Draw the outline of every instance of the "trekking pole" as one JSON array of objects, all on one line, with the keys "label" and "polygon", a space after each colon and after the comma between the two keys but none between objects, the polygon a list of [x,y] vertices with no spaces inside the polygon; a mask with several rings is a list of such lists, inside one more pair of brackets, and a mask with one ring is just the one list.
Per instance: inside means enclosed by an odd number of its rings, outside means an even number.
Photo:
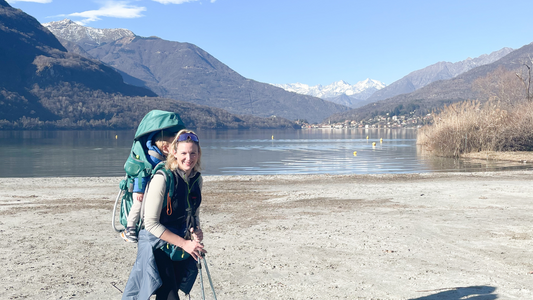
[{"label": "trekking pole", "polygon": [[202,258],[203,258],[206,271],[206,273],[208,277],[209,282],[212,290],[213,295],[215,300],[217,300],[216,294],[214,288],[214,286],[212,282],[210,274],[207,263],[205,256],[205,254],[202,254]]},{"label": "trekking pole", "polygon": [[200,277],[200,281],[201,289],[202,299],[205,300],[205,294],[203,282],[202,268],[201,263],[201,258],[199,258],[197,262],[197,266],[199,271]]}]

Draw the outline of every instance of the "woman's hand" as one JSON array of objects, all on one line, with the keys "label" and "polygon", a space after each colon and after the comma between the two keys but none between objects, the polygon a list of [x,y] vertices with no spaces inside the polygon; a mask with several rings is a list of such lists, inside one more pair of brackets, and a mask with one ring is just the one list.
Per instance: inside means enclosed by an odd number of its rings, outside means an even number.
[{"label": "woman's hand", "polygon": [[193,240],[197,241],[201,243],[202,243],[203,239],[203,232],[198,226],[195,231],[192,227],[190,230],[192,234]]},{"label": "woman's hand", "polygon": [[187,240],[185,243],[184,247],[182,247],[182,249],[191,255],[194,259],[198,261],[198,259],[204,254],[202,253],[207,253],[203,248],[205,247],[199,242],[195,240]]},{"label": "woman's hand", "polygon": [[197,261],[203,254],[208,252],[203,249],[204,247],[200,241],[196,240],[187,240],[174,233],[167,229],[163,233],[159,238],[182,249],[186,252],[190,254]]}]

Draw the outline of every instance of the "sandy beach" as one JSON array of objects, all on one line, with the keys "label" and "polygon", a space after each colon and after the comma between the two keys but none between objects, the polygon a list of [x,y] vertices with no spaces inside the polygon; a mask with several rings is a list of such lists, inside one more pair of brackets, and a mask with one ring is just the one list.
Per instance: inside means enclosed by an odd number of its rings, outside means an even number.
[{"label": "sandy beach", "polygon": [[[531,253],[533,244],[533,171],[511,171],[488,173],[445,173],[390,175],[369,175],[205,176],[201,213],[209,267],[218,299],[401,299],[533,299],[533,261]],[[111,227],[111,216],[120,178],[3,178],[0,183],[0,257],[3,266],[0,270],[0,299],[120,299],[136,254],[136,244],[125,243]],[[202,299],[198,282],[191,293],[191,299]],[[210,291],[206,289],[207,299],[212,299]],[[204,273],[204,284],[209,286]]]}]

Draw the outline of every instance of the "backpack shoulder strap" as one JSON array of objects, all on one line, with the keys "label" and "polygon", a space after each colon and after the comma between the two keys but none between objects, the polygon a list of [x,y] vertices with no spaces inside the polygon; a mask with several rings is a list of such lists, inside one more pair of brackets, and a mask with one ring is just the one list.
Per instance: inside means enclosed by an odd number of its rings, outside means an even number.
[{"label": "backpack shoulder strap", "polygon": [[172,215],[172,205],[171,200],[174,194],[176,180],[174,175],[172,171],[169,170],[164,167],[164,162],[160,162],[154,169],[152,177],[156,174],[158,173],[164,175],[166,180],[166,193],[165,191],[166,196],[163,203],[163,207],[166,207],[166,211],[167,215]]},{"label": "backpack shoulder strap", "polygon": [[165,168],[165,162],[161,162],[155,166],[152,172],[152,177],[157,173],[163,174],[165,177],[167,182],[166,187],[166,193],[171,197],[173,196],[174,192],[174,188],[175,180],[173,172]]},{"label": "backpack shoulder strap", "polygon": [[160,170],[165,169],[165,163],[166,162],[162,161],[156,165],[153,169],[152,172],[152,176],[155,175],[156,172]]}]

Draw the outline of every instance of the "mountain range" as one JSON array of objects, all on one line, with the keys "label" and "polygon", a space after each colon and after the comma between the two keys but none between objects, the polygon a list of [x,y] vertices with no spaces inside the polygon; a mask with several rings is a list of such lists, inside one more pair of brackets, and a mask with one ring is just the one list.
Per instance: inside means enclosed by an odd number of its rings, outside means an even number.
[{"label": "mountain range", "polygon": [[533,46],[527,45],[517,50],[505,48],[487,55],[455,63],[441,62],[413,72],[387,86],[377,81],[368,79],[355,85],[340,81],[327,86],[310,86],[303,84],[272,85],[245,78],[194,44],[167,41],[156,37],[141,37],[126,29],[98,29],[82,26],[68,20],[47,23],[45,28],[32,17],[12,7],[4,0],[0,0],[0,105],[0,128],[27,128],[49,126],[63,128],[132,128],[149,109],[164,109],[178,111],[191,126],[212,128],[293,127],[295,119],[306,119],[311,122],[343,120],[360,120],[376,114],[397,111],[421,115],[453,102],[476,98],[480,95],[472,86],[473,82],[500,68],[513,71],[523,69],[525,62],[531,62]]},{"label": "mountain range", "polygon": [[489,64],[498,60],[514,50],[506,47],[487,55],[487,53],[475,58],[468,58],[465,60],[454,63],[448,62],[439,62],[419,70],[414,71],[387,86],[380,81],[369,79],[351,85],[341,80],[326,86],[319,85],[311,86],[302,83],[288,84],[272,84],[288,91],[314,96],[353,108],[357,108],[402,94],[407,94],[415,91],[435,81],[450,79],[479,66]]},{"label": "mountain range", "polygon": [[451,79],[474,68],[495,62],[514,50],[510,48],[506,47],[497,51],[474,58],[468,58],[465,60],[454,63],[448,62],[439,62],[419,70],[414,71],[371,95],[367,100],[370,103],[390,98],[402,94],[407,94],[426,86],[435,81]]},{"label": "mountain range", "polygon": [[[533,44],[529,44],[513,51],[493,62],[475,67],[450,79],[435,81],[410,93],[402,94],[378,101],[359,108],[342,113],[331,115],[331,121],[354,120],[360,120],[365,119],[377,114],[383,115],[387,112],[391,112],[397,109],[402,110],[407,114],[412,113],[419,116],[439,109],[448,104],[468,100],[474,100],[479,99],[480,95],[478,91],[473,87],[473,83],[478,79],[484,78],[501,67],[504,70],[517,73],[521,73],[524,68],[531,67],[533,52]],[[503,53],[509,51],[509,48],[503,48]]]},{"label": "mountain range", "polygon": [[299,83],[289,84],[271,84],[284,89],[291,92],[318,97],[329,101],[350,107],[355,108],[362,106],[367,103],[366,100],[377,91],[385,87],[385,84],[376,80],[368,79],[358,82],[353,85],[341,80],[325,86],[320,85],[310,86],[306,84]]},{"label": "mountain range", "polygon": [[51,32],[41,25],[38,21],[21,10],[12,8],[5,0],[0,0],[0,99],[0,129],[9,129],[61,128],[65,129],[84,128],[134,128],[147,112],[154,109],[163,109],[178,112],[189,127],[216,128],[248,128],[252,127],[269,128],[291,128],[295,126],[294,122],[283,118],[262,118],[251,116],[238,116],[218,108],[204,106],[172,99],[161,98],[149,89],[124,83],[122,76],[111,67],[97,60],[81,56],[75,53],[69,53]]},{"label": "mountain range", "polygon": [[124,30],[101,30],[82,26],[68,20],[44,24],[63,44],[68,50],[90,58],[97,59],[119,71],[123,76],[125,83],[148,88],[159,96],[211,107],[222,108],[233,114],[267,117],[276,116],[292,120],[305,119],[311,122],[318,122],[332,114],[349,110],[348,107],[315,97],[288,92],[280,88],[245,78],[200,48],[192,44],[169,41],[154,37],[141,37]]}]

